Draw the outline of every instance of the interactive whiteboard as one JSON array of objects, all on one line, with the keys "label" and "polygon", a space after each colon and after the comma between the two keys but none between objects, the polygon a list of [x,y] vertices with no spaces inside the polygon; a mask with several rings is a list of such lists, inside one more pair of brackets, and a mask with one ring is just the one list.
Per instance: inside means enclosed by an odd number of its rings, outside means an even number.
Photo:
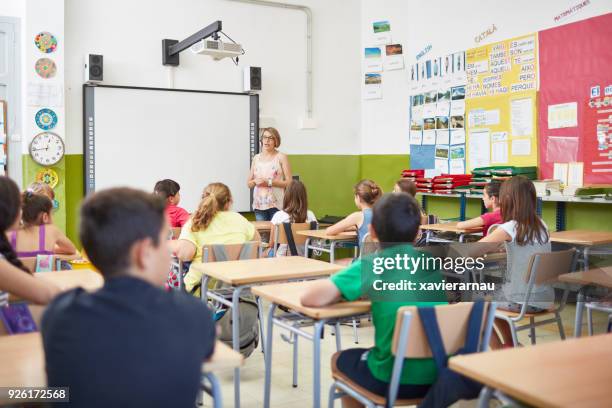
[{"label": "interactive whiteboard", "polygon": [[197,208],[203,188],[210,182],[222,182],[229,186],[233,197],[233,209],[237,211],[250,211],[251,195],[246,183],[251,159],[258,145],[258,96],[240,93],[228,93],[171,89],[84,85],[84,150],[85,190],[86,194],[109,187],[126,186],[152,191],[156,181],[167,178],[177,181],[181,187],[181,205],[191,213]]}]

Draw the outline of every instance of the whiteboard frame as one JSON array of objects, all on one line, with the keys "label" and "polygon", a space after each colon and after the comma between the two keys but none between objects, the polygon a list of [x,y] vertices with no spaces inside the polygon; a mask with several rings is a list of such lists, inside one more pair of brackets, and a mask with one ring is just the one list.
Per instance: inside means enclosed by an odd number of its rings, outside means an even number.
[{"label": "whiteboard frame", "polygon": [[[234,95],[244,96],[249,98],[249,139],[250,159],[249,168],[256,153],[259,153],[259,95],[252,93],[243,93],[199,90],[166,88],[144,87],[111,85],[83,84],[83,156],[84,192],[86,196],[96,191],[95,186],[95,144],[96,130],[95,107],[95,88],[108,88],[160,91]],[[253,192],[251,189],[249,210],[252,211]]]}]

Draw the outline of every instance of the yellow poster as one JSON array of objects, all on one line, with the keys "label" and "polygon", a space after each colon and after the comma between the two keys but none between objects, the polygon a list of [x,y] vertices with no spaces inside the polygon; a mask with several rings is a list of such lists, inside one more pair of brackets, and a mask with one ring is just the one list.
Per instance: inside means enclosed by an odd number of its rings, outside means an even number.
[{"label": "yellow poster", "polygon": [[538,42],[537,33],[527,35],[472,49],[466,50],[466,71],[467,75],[466,98],[466,115],[467,169],[470,171],[477,167],[506,165],[521,166],[537,166],[537,99],[538,77]]}]

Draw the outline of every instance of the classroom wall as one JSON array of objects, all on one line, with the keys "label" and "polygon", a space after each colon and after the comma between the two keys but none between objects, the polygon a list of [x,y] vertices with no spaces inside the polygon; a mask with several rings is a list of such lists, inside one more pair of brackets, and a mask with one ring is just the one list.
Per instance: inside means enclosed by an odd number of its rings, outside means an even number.
[{"label": "classroom wall", "polygon": [[[431,44],[431,50],[422,59],[450,53],[540,30],[612,12],[612,1],[591,0],[587,6],[572,14],[555,21],[555,17],[581,2],[576,0],[515,0],[510,2],[474,0],[451,1],[435,0],[362,0],[361,26],[362,48],[371,45],[372,21],[389,20],[391,24],[392,40],[403,45],[404,61],[407,67],[416,62],[416,55]],[[378,163],[393,162],[397,154],[409,154],[408,134],[409,118],[409,70],[382,72],[382,100],[361,100],[361,135],[362,157],[375,158]],[[597,230],[612,230],[612,206],[581,203],[567,205],[567,228],[585,228]],[[449,198],[429,198],[429,211],[445,218],[457,217],[459,212],[458,200]],[[555,225],[554,203],[545,203],[543,207],[543,218],[553,230]],[[362,167],[361,177],[384,177],[375,166]],[[476,200],[469,200],[467,210],[468,217],[480,214],[480,203]],[[475,37],[495,25],[495,31],[483,41],[476,42]],[[361,82],[363,87],[363,68]]]},{"label": "classroom wall", "polygon": [[[65,187],[68,210],[67,231],[72,238],[76,237],[78,205],[82,196],[82,60],[85,53],[99,53],[104,55],[104,81],[109,84],[157,87],[169,87],[173,77],[174,87],[182,88],[242,92],[242,65],[262,66],[264,90],[260,94],[260,111],[266,121],[280,130],[282,138],[281,150],[289,154],[296,173],[309,182],[315,208],[321,213],[345,213],[352,204],[350,188],[358,174],[358,155],[360,151],[360,104],[358,87],[360,56],[360,6],[351,0],[326,1],[322,0],[293,1],[311,7],[313,14],[313,72],[314,118],[318,124],[316,129],[298,129],[298,120],[305,116],[306,102],[305,74],[306,64],[306,19],[303,12],[244,4],[225,0],[182,0],[164,3],[151,7],[149,1],[140,0],[95,2],[91,0],[65,0],[66,66],[67,157],[65,163],[69,181]],[[224,31],[246,49],[238,68],[229,60],[214,62],[210,58],[182,52],[180,66],[176,68],[163,67],[161,63],[161,40],[166,37],[181,40],[217,19],[223,20]],[[349,186],[349,202],[346,206],[346,189],[337,189],[338,185]],[[331,192],[334,201],[328,208],[324,205]],[[336,177],[321,177],[327,170],[334,173]],[[113,21],[111,30],[108,21]]]}]

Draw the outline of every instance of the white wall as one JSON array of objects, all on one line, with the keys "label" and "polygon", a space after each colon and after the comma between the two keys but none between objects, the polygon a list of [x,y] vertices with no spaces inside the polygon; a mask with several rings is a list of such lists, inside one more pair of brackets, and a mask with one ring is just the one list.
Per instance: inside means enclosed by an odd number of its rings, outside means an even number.
[{"label": "white wall", "polygon": [[359,97],[360,53],[360,4],[351,0],[303,0],[298,3],[311,7],[313,12],[314,116],[320,126],[313,130],[298,130],[298,119],[305,115],[306,105],[305,71],[306,67],[305,14],[299,11],[257,6],[223,0],[181,0],[153,3],[149,0],[107,0],[103,2],[91,0],[66,0],[65,30],[66,34],[66,101],[68,153],[82,154],[82,56],[88,52],[104,54],[104,82],[108,84],[159,87],[167,87],[170,68],[161,65],[161,39],[166,38],[181,40],[217,19],[223,21],[223,30],[246,49],[238,68],[229,60],[214,62],[208,57],[193,55],[188,50],[180,54],[181,65],[174,69],[175,87],[182,88],[242,92],[242,65],[262,66],[263,90],[260,94],[261,114],[275,119],[275,126],[280,130],[283,142],[281,148],[286,153],[355,154],[360,152],[360,101]]},{"label": "white wall", "polygon": [[[578,4],[581,0],[514,0],[510,1],[464,0],[362,0],[362,49],[370,44],[371,22],[381,20],[390,20],[394,43],[402,43],[406,68],[416,62],[416,55],[431,43],[432,49],[423,59],[466,49],[612,12],[612,0],[590,0],[590,4],[577,12],[555,23],[554,17]],[[367,154],[396,154],[409,152],[408,135],[409,78],[407,70],[383,72],[383,100],[362,100],[362,153]],[[480,43],[476,43],[474,38],[494,24],[496,28],[495,32]]]}]

